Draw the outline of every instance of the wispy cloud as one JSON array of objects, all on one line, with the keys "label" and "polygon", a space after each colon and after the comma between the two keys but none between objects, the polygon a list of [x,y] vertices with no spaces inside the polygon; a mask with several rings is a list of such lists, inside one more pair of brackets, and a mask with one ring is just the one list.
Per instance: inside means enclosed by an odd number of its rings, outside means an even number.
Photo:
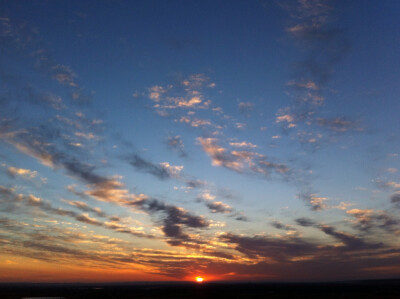
[{"label": "wispy cloud", "polygon": [[353,130],[361,131],[361,125],[352,117],[337,116],[331,117],[322,116],[321,110],[326,101],[326,94],[330,92],[327,86],[334,71],[335,66],[349,50],[350,46],[344,30],[335,26],[333,20],[334,9],[331,2],[319,0],[309,0],[305,1],[285,1],[278,4],[289,13],[291,25],[286,30],[293,39],[305,53],[305,57],[296,64],[294,78],[288,81],[287,86],[290,87],[289,95],[294,98],[294,103],[290,106],[280,110],[277,114],[276,123],[283,127],[287,133],[292,134],[298,138],[301,143],[314,148],[319,148],[321,144],[325,144],[335,139],[330,135],[343,133]]},{"label": "wispy cloud", "polygon": [[325,197],[321,197],[315,194],[308,192],[303,192],[298,195],[298,197],[307,203],[313,211],[317,211],[322,210],[327,208],[327,204],[324,202],[328,200],[329,199]]},{"label": "wispy cloud", "polygon": [[392,195],[390,199],[392,204],[393,204],[398,208],[400,208],[400,193],[396,193]]},{"label": "wispy cloud", "polygon": [[33,171],[28,169],[12,167],[12,166],[7,168],[7,172],[10,176],[15,177],[19,176],[26,179],[32,179],[36,177],[37,175],[37,171]]},{"label": "wispy cloud", "polygon": [[129,157],[129,163],[136,169],[153,175],[160,179],[164,179],[171,178],[171,173],[168,168],[164,165],[160,164],[158,165],[148,161],[144,159],[140,156],[137,154],[133,154],[133,155]]},{"label": "wispy cloud", "polygon": [[220,201],[216,201],[215,198],[217,198],[213,195],[207,192],[204,192],[198,196],[197,199],[200,202],[204,202],[204,203],[211,212],[211,213],[215,213],[228,214],[233,212],[233,208],[227,204]]},{"label": "wispy cloud", "polygon": [[180,136],[168,136],[167,141],[167,143],[168,147],[175,151],[182,157],[186,157],[188,155],[186,154],[184,144]]},{"label": "wispy cloud", "polygon": [[239,111],[244,114],[248,116],[249,116],[253,109],[254,105],[254,103],[250,102],[240,102],[238,105]]},{"label": "wispy cloud", "polygon": [[205,99],[201,89],[206,88],[211,88],[214,86],[205,84],[210,81],[204,74],[194,74],[183,80],[175,85],[160,86],[156,85],[148,89],[148,98],[155,103],[153,106],[157,111],[176,109],[209,109],[211,101]]},{"label": "wispy cloud", "polygon": [[229,142],[230,146],[242,148],[244,147],[245,148],[255,148],[258,146],[249,142],[241,141],[243,142]]},{"label": "wispy cloud", "polygon": [[218,145],[218,140],[215,138],[208,138],[198,137],[197,139],[203,149],[211,158],[212,165],[217,166],[221,166],[239,173],[244,173],[261,175],[268,178],[272,175],[276,175],[282,178],[287,178],[290,173],[290,169],[286,165],[269,161],[267,159],[264,155],[250,151],[240,151],[234,150],[230,151],[222,146]]},{"label": "wispy cloud", "polygon": [[97,207],[97,208],[90,207],[87,203],[78,201],[65,201],[72,206],[74,206],[81,210],[85,212],[89,212],[94,213],[98,216],[101,217],[106,217],[107,215],[101,209]]},{"label": "wispy cloud", "polygon": [[353,226],[357,229],[366,232],[376,228],[381,228],[379,229],[385,230],[389,232],[394,232],[398,231],[400,233],[399,227],[400,223],[400,220],[395,218],[387,212],[383,211],[368,209],[352,209],[345,212],[354,217],[354,221],[352,221]]},{"label": "wispy cloud", "polygon": [[192,238],[186,233],[184,231],[183,227],[192,228],[206,228],[210,224],[202,217],[194,215],[181,208],[171,205],[166,204],[156,199],[144,198],[133,202],[130,205],[137,207],[152,215],[161,213],[160,221],[162,224],[162,231],[164,232],[165,236],[169,238],[167,241],[169,244],[177,246],[182,245],[186,242],[193,242]]},{"label": "wispy cloud", "polygon": [[[111,229],[117,232],[131,234],[131,236],[152,238],[153,236],[144,234],[144,232],[135,230],[132,228],[127,227],[115,221],[116,218],[110,217],[111,222],[103,222],[97,219],[92,217],[87,213],[80,214],[73,211],[57,207],[54,207],[54,205],[48,201],[43,200],[43,199],[32,194],[25,195],[21,194],[17,194],[12,190],[8,190],[8,196],[5,200],[14,204],[23,203],[27,207],[31,207],[39,209],[45,212],[50,213],[54,215],[66,217],[70,217],[80,222],[96,226],[100,226]],[[107,215],[100,210],[95,208],[89,207],[86,203],[72,202],[68,203],[84,211],[94,213],[101,217],[106,217]]]}]

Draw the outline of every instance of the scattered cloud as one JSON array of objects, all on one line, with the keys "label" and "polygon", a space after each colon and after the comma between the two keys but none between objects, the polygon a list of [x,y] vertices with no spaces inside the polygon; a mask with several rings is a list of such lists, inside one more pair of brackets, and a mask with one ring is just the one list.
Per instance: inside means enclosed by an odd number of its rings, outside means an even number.
[{"label": "scattered cloud", "polygon": [[238,105],[239,111],[244,114],[248,116],[252,112],[254,105],[254,103],[250,102],[240,102]]},{"label": "scattered cloud", "polygon": [[325,201],[329,199],[325,197],[320,197],[315,194],[306,192],[307,193],[302,193],[297,196],[304,201],[310,206],[313,211],[317,211],[322,210],[327,208]]},{"label": "scattered cloud", "polygon": [[135,169],[151,174],[156,177],[162,180],[165,179],[171,178],[171,174],[167,167],[164,165],[160,164],[158,165],[148,161],[144,159],[140,156],[138,154],[134,154],[128,158],[129,162]]},{"label": "scattered cloud", "polygon": [[287,176],[291,170],[286,165],[268,161],[265,156],[255,152],[249,151],[238,151],[234,150],[230,151],[217,144],[218,140],[215,138],[208,138],[198,137],[197,139],[206,153],[211,157],[212,165],[217,166],[221,166],[239,173],[248,173],[261,175],[268,178],[272,174],[280,176]]},{"label": "scattered cloud", "polygon": [[7,172],[10,176],[15,177],[19,176],[26,179],[32,179],[36,177],[37,175],[37,171],[34,171],[27,169],[12,167],[8,167]]},{"label": "scattered cloud", "polygon": [[242,147],[247,148],[255,148],[258,146],[249,142],[241,141],[243,142],[229,142],[230,146],[244,148]]},{"label": "scattered cloud", "polygon": [[169,148],[170,148],[176,152],[182,157],[186,157],[188,155],[186,154],[184,144],[180,136],[168,136],[167,140],[167,144]]},{"label": "scattered cloud", "polygon": [[375,228],[379,228],[391,232],[395,232],[399,230],[400,220],[399,220],[392,216],[387,212],[383,211],[368,209],[352,209],[345,212],[355,218],[355,220],[351,222],[355,228],[362,231],[369,231]]},{"label": "scattered cloud", "polygon": [[162,225],[162,230],[165,236],[169,238],[167,241],[170,245],[177,246],[182,245],[186,242],[193,242],[193,241],[189,234],[185,233],[183,227],[200,229],[208,227],[208,222],[202,217],[194,215],[181,208],[171,205],[166,204],[156,199],[144,198],[130,203],[130,205],[141,209],[152,215],[155,215],[161,213],[162,216],[159,221]]}]

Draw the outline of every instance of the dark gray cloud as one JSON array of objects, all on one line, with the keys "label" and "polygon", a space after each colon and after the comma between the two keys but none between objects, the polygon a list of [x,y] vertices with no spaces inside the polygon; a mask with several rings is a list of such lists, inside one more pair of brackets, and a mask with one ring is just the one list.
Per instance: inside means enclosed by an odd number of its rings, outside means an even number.
[{"label": "dark gray cloud", "polygon": [[232,212],[232,208],[229,206],[221,202],[210,201],[206,201],[205,203],[212,213],[221,213],[223,214]]},{"label": "dark gray cloud", "polygon": [[306,218],[298,218],[297,220],[296,218],[296,223],[301,226],[307,227],[314,226],[316,224],[313,220]]},{"label": "dark gray cloud", "polygon": [[278,261],[285,261],[297,256],[311,255],[318,251],[317,246],[311,243],[306,242],[298,238],[282,239],[264,236],[245,236],[232,234],[228,233],[221,236],[221,240],[228,243],[236,244],[235,250],[236,250],[245,254],[251,258],[260,258],[258,257],[269,258]]},{"label": "dark gray cloud", "polygon": [[273,221],[270,223],[274,228],[288,231],[293,230],[295,229],[289,225],[284,224],[279,221]]},{"label": "dark gray cloud", "polygon": [[309,207],[310,207],[312,211],[318,211],[322,210],[326,208],[326,204],[323,202],[328,198],[318,196],[315,194],[308,191],[306,191],[299,194],[298,195],[299,198],[306,202]]},{"label": "dark gray cloud", "polygon": [[175,179],[184,183],[187,187],[192,188],[202,188],[206,183],[189,175],[179,173],[181,172],[181,167],[172,166],[167,163],[156,164],[145,159],[136,153],[125,158],[136,170],[151,174],[152,175],[161,180],[171,179]]},{"label": "dark gray cloud", "polygon": [[134,154],[128,158],[129,163],[136,169],[150,174],[162,180],[171,178],[171,175],[167,168],[161,165],[157,165],[144,159],[140,156],[138,154]]},{"label": "dark gray cloud", "polygon": [[234,219],[238,221],[242,221],[246,222],[249,221],[249,218],[241,213],[236,213],[234,214],[233,215]]},{"label": "dark gray cloud", "polygon": [[1,194],[2,198],[4,197],[8,197],[13,195],[14,194],[14,190],[13,188],[3,187],[5,186],[0,186],[0,196]]},{"label": "dark gray cloud", "polygon": [[[284,263],[297,258],[316,259],[321,256],[328,259],[339,255],[344,258],[353,252],[383,249],[385,246],[381,243],[368,243],[361,238],[350,234],[338,231],[331,226],[316,224],[307,221],[306,226],[312,225],[326,234],[341,242],[343,244],[334,246],[323,244],[319,244],[296,237],[251,236],[237,235],[230,233],[225,234],[220,237],[223,242],[235,244],[235,250],[244,253],[250,258],[262,258],[271,259]],[[300,223],[305,222],[300,220]]]},{"label": "dark gray cloud", "polygon": [[200,180],[195,179],[191,179],[187,181],[186,180],[186,185],[191,188],[197,188],[205,186],[206,183]]},{"label": "dark gray cloud", "polygon": [[384,244],[380,243],[369,243],[365,242],[362,238],[348,233],[337,231],[334,227],[317,223],[310,219],[306,218],[299,218],[295,220],[297,224],[304,227],[313,227],[320,230],[326,234],[342,242],[344,246],[336,247],[335,250],[346,251],[362,250],[367,249],[382,248]]},{"label": "dark gray cloud", "polygon": [[368,232],[378,228],[382,230],[386,231],[390,233],[395,233],[399,228],[400,224],[400,220],[389,213],[390,212],[375,210],[366,210],[354,209],[347,211],[347,214],[352,215],[355,219],[353,223],[353,227],[358,230],[364,232]]},{"label": "dark gray cloud", "polygon": [[362,239],[353,235],[347,233],[339,232],[334,228],[330,226],[324,225],[322,225],[318,228],[326,234],[331,236],[340,241],[344,243],[345,247],[339,249],[350,250],[356,250],[371,249],[382,248],[384,244],[380,243],[375,243],[371,244],[367,243]]},{"label": "dark gray cloud", "polygon": [[3,217],[1,218],[0,219],[0,227],[5,230],[8,231],[14,232],[17,231],[22,231],[23,229],[23,228],[19,222],[15,220]]},{"label": "dark gray cloud", "polygon": [[398,208],[400,208],[400,193],[396,193],[392,195],[390,199],[391,203],[395,205]]},{"label": "dark gray cloud", "polygon": [[191,240],[188,234],[185,233],[183,229],[184,227],[189,228],[205,228],[209,226],[208,222],[202,217],[194,215],[178,207],[164,203],[156,199],[141,199],[130,204],[141,209],[151,214],[156,214],[160,213],[162,217],[160,221],[162,224],[162,230],[167,237],[172,238],[166,242],[172,245],[181,245],[182,241],[187,241]]},{"label": "dark gray cloud", "polygon": [[72,255],[76,257],[82,256],[86,256],[85,252],[81,251],[81,250],[69,248],[64,246],[59,246],[55,244],[49,245],[50,244],[45,244],[33,241],[26,241],[22,242],[23,246],[27,248],[56,253],[61,254],[65,254]]}]

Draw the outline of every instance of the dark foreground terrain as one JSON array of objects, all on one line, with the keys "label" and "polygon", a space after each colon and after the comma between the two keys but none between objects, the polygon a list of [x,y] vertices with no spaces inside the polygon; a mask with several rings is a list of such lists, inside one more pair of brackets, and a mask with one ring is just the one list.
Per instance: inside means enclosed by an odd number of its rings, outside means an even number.
[{"label": "dark foreground terrain", "polygon": [[13,298],[101,298],[198,298],[311,298],[400,298],[400,280],[379,280],[375,281],[361,281],[326,283],[225,283],[219,282],[198,284],[190,283],[137,283],[103,284],[0,284],[0,298],[4,299]]}]

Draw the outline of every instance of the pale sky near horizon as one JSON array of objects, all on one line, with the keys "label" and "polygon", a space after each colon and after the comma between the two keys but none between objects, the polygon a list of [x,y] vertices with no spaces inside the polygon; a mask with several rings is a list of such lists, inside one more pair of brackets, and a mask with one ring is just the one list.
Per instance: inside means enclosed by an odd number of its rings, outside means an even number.
[{"label": "pale sky near horizon", "polygon": [[0,269],[0,282],[23,281],[96,281],[191,280],[200,274],[207,280],[336,280],[399,277],[400,273],[400,134],[400,58],[400,1],[326,1],[322,0],[272,1],[75,1],[0,1]]}]

